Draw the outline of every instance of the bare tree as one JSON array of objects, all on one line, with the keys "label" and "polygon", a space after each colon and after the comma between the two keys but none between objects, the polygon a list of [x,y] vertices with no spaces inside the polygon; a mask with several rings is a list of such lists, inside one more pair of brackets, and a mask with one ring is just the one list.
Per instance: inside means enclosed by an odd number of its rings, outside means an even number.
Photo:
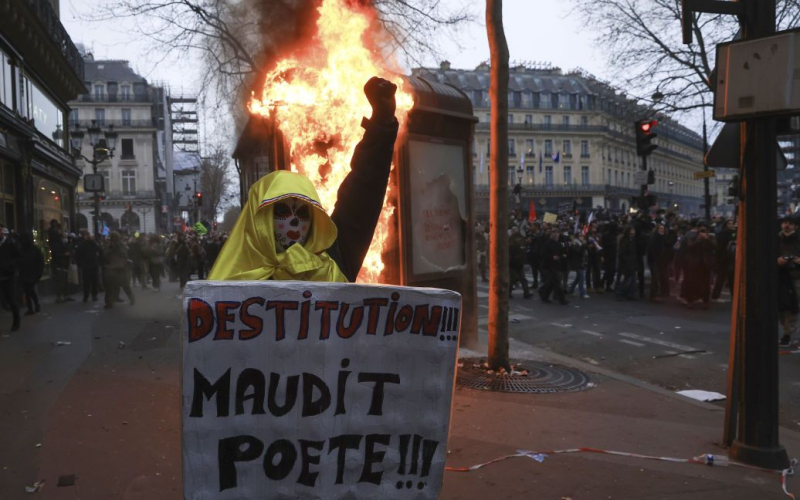
[{"label": "bare tree", "polygon": [[488,351],[490,369],[497,370],[503,368],[510,371],[508,325],[510,285],[509,280],[508,225],[509,216],[508,203],[508,99],[509,73],[509,51],[504,32],[502,16],[502,0],[486,0],[486,25],[491,57],[490,82],[491,113],[490,134],[490,253],[489,342]]},{"label": "bare tree", "polygon": [[233,228],[238,219],[239,215],[241,211],[241,207],[237,205],[231,207],[226,210],[223,217],[223,221],[218,225],[218,230],[222,232],[230,232]]},{"label": "bare tree", "polygon": [[[711,74],[714,68],[715,47],[719,43],[732,40],[739,27],[735,16],[708,14],[694,15],[692,25],[694,43],[687,45],[682,44],[681,27],[681,0],[573,0],[576,12],[583,17],[584,24],[597,34],[596,39],[598,46],[603,47],[617,83],[641,101],[652,104],[656,110],[675,111],[687,111],[712,106],[711,85]],[[783,28],[796,26],[800,18],[800,0],[780,0],[778,4],[778,26]]]},{"label": "bare tree", "polygon": [[228,197],[232,184],[229,168],[230,161],[228,152],[224,148],[217,146],[212,149],[209,155],[203,157],[201,164],[200,179],[203,195],[203,204],[202,211],[204,216],[210,221],[215,221],[219,212],[221,207]]},{"label": "bare tree", "polygon": [[[308,38],[320,0],[111,0],[96,13],[84,16],[87,21],[107,21],[132,17],[136,22],[136,35],[152,41],[152,50],[164,60],[173,56],[184,57],[188,51],[200,54],[205,70],[198,86],[206,93],[210,91],[233,109],[240,112],[244,108],[238,104],[249,97],[251,89],[258,90],[255,78],[263,72],[276,55],[298,42]],[[387,56],[400,56],[411,62],[417,62],[427,55],[437,57],[441,54],[436,41],[471,20],[466,5],[452,7],[440,0],[346,0],[350,3],[374,8],[380,26],[386,29],[380,34],[376,33],[375,41]]]}]

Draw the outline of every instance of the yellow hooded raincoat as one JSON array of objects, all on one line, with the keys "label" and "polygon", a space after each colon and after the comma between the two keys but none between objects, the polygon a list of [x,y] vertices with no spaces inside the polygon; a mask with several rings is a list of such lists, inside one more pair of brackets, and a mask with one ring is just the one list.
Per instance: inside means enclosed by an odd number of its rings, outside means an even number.
[{"label": "yellow hooded raincoat", "polygon": [[[337,227],[320,204],[319,197],[313,185],[305,176],[287,171],[277,171],[263,177],[251,187],[247,202],[231,234],[221,251],[209,275],[208,280],[287,280],[337,282],[347,282],[346,278],[337,265],[325,251],[334,243],[337,237]],[[273,224],[273,203],[288,197],[296,197],[310,204],[313,209],[311,232],[305,245],[294,244],[285,252],[276,252]]]}]

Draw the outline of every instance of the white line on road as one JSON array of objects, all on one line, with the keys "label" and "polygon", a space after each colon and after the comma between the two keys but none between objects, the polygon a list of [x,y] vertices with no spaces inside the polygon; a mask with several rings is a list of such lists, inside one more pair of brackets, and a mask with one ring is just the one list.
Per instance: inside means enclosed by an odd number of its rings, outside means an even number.
[{"label": "white line on road", "polygon": [[563,328],[569,328],[573,326],[570,324],[564,324],[552,322],[551,325]]},{"label": "white line on road", "polygon": [[682,345],[664,341],[653,339],[649,337],[645,336],[622,332],[620,332],[619,335],[630,339],[634,339],[674,349],[681,351],[694,351],[699,350],[696,348]]},{"label": "white line on road", "polygon": [[604,336],[600,333],[589,330],[581,330],[582,332],[583,333],[598,337],[601,337]]},{"label": "white line on road", "polygon": [[477,291],[477,297],[480,298],[488,298],[489,296],[490,295],[486,292]]},{"label": "white line on road", "polygon": [[487,310],[489,309],[489,305],[479,304],[479,308],[483,309],[487,309]]},{"label": "white line on road", "polygon": [[646,345],[641,343],[627,340],[622,339],[617,341],[619,341],[619,342],[631,345],[638,347],[643,347]]}]

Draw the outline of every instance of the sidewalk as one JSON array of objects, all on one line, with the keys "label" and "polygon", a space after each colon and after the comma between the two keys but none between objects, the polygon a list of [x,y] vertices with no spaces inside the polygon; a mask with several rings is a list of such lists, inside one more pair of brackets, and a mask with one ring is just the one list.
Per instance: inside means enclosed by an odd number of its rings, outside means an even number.
[{"label": "sidewalk", "polygon": [[[46,304],[42,316],[24,318],[22,331],[0,338],[0,436],[0,498],[4,499],[161,500],[181,498],[179,301],[173,283],[158,293],[137,291],[137,306],[122,304],[110,311],[101,311],[101,303]],[[565,358],[512,341],[512,357],[567,364],[591,373],[598,386],[582,392],[545,395],[498,393],[455,389],[447,467],[471,466],[525,449],[534,451],[586,447],[684,459],[706,453],[726,454],[719,446],[724,412],[717,406],[691,401],[662,389]],[[582,453],[546,457],[541,464],[529,458],[511,458],[471,472],[445,472],[441,499],[678,499],[783,499],[778,476],[734,467],[712,467]],[[792,457],[800,456],[800,434],[781,429],[781,441]],[[24,492],[24,487],[44,478],[43,491],[33,495]],[[76,475],[75,486],[56,487],[60,476]],[[789,490],[800,492],[800,480],[789,478]],[[55,346],[55,341],[71,341],[71,345]],[[464,350],[461,357],[481,355]]]},{"label": "sidewalk", "polygon": [[[578,448],[590,448],[675,458],[688,458],[708,453],[727,455],[721,446],[724,407],[696,402],[624,376],[597,373],[600,369],[512,341],[511,358],[553,362],[590,372],[598,386],[582,392],[539,395],[483,392],[458,388],[455,395],[447,466],[455,468],[475,465],[522,450],[538,451]],[[541,463],[526,457],[515,457],[469,472],[446,472],[441,499],[507,498],[558,499],[677,499],[686,500],[733,499],[752,500],[788,498],[782,492],[778,475],[736,467],[713,467],[589,453],[551,455]],[[791,458],[800,456],[800,434],[781,428],[781,441]],[[790,477],[787,482],[790,493],[800,487],[800,481]],[[481,354],[464,351],[460,354],[470,356]],[[485,335],[480,341],[486,345]]]}]

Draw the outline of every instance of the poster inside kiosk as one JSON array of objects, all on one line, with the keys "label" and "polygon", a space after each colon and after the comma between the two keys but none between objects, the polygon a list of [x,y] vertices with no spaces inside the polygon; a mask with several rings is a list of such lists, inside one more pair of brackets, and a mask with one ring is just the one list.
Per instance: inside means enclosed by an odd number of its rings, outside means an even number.
[{"label": "poster inside kiosk", "polygon": [[460,323],[461,295],[449,290],[371,285],[285,281],[225,282],[188,282],[183,301],[182,352],[182,431],[184,498],[189,499],[335,499],[342,498],[437,499],[443,480]]}]

